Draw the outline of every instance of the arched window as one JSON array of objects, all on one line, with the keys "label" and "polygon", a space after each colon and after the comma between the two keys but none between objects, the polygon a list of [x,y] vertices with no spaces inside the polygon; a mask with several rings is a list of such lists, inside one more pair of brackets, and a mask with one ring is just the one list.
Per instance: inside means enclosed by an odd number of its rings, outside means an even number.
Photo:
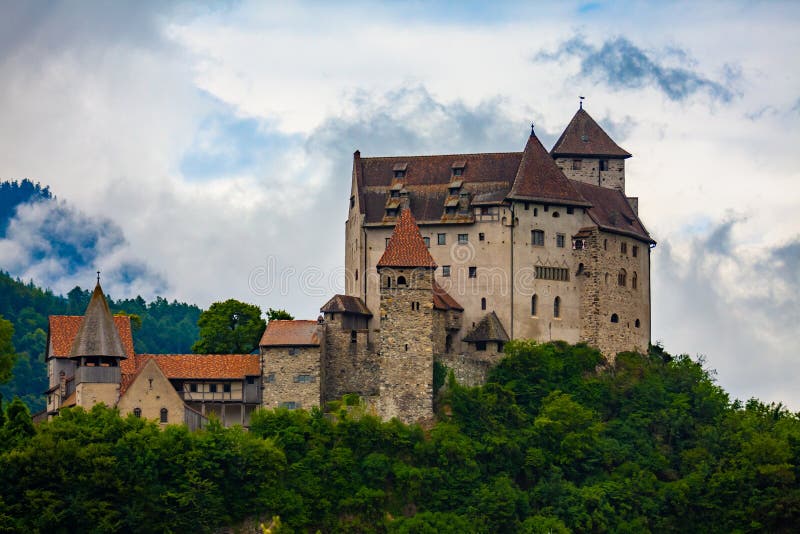
[{"label": "arched window", "polygon": [[138,407],[133,410],[133,413],[136,418],[140,418],[142,413],[142,412],[141,408]]},{"label": "arched window", "polygon": [[633,272],[631,281],[631,285],[632,289],[637,289],[638,285],[638,276],[636,272]]},{"label": "arched window", "polygon": [[639,319],[636,319],[635,322],[635,327],[639,329],[641,324]]},{"label": "arched window", "polygon": [[391,288],[391,277],[388,277],[387,275],[386,282],[386,286],[387,288]]},{"label": "arched window", "polygon": [[626,269],[621,269],[618,274],[618,285],[621,286],[626,286],[626,282],[627,274],[625,270]]},{"label": "arched window", "polygon": [[554,300],[553,311],[553,315],[556,319],[560,317],[560,297],[556,296]]},{"label": "arched window", "polygon": [[397,279],[397,285],[400,286],[405,286],[406,284],[406,278],[403,276],[399,276]]},{"label": "arched window", "polygon": [[560,215],[558,211],[554,211],[552,215],[552,217],[556,218],[560,217]]},{"label": "arched window", "polygon": [[531,298],[531,313],[532,317],[537,315],[537,304],[538,296],[534,294]]},{"label": "arched window", "polygon": [[615,313],[611,315],[611,319],[610,319],[612,323],[617,323],[619,322],[619,318],[617,314]]},{"label": "arched window", "polygon": [[358,278],[358,270],[356,270],[355,273],[355,279],[357,282]]},{"label": "arched window", "polygon": [[481,308],[482,310],[486,310],[486,298],[481,298]]},{"label": "arched window", "polygon": [[168,421],[168,411],[165,407],[160,410],[160,422],[163,423],[167,423]]}]

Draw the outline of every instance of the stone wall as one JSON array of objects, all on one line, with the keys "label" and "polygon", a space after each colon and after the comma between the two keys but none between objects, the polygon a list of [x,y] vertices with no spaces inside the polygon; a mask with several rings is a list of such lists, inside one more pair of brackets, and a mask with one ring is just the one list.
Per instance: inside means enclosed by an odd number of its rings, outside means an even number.
[{"label": "stone wall", "polygon": [[484,384],[488,375],[489,370],[503,358],[504,354],[497,352],[495,342],[488,342],[487,351],[468,353],[452,354],[443,354],[436,357],[437,361],[448,368],[448,372],[452,370],[454,377],[458,383],[464,386],[472,387]]},{"label": "stone wall", "polygon": [[[646,352],[650,339],[650,325],[649,248],[648,244],[632,238],[600,231],[595,229],[586,241],[586,248],[575,252],[584,265],[584,280],[582,285],[581,304],[582,327],[580,339],[599,349],[608,357],[612,358],[619,352],[631,350]],[[620,285],[619,275],[624,269],[625,275],[624,285]],[[633,256],[633,247],[637,247],[637,257]],[[636,278],[636,288],[633,287],[634,274]],[[612,316],[616,316],[616,322],[612,322]],[[624,243],[625,251],[621,251]]]},{"label": "stone wall", "polygon": [[[588,157],[578,158],[562,158],[555,159],[557,164],[568,178],[591,184],[621,190],[624,194],[625,188],[625,173],[624,171],[625,159],[605,159],[608,163],[608,170],[604,171],[599,170],[600,166],[600,158],[592,158]],[[581,159],[580,169],[573,169],[573,160]]]},{"label": "stone wall", "polygon": [[112,407],[116,405],[119,398],[119,393],[120,383],[100,383],[84,382],[76,385],[76,405],[81,406],[87,409],[91,408],[94,404],[103,403],[107,406]]},{"label": "stone wall", "polygon": [[[411,422],[430,417],[433,412],[433,312],[432,285],[433,273],[428,269],[395,269],[390,271],[394,279],[402,275],[408,282],[407,287],[382,288],[380,304],[380,373],[378,412],[383,419],[396,417],[405,422]],[[384,279],[388,271],[381,270],[381,274]]]},{"label": "stone wall", "polygon": [[[356,393],[362,396],[368,396],[377,395],[378,390],[379,363],[377,354],[369,342],[367,329],[352,330],[343,328],[342,324],[343,314],[339,313],[326,314],[323,358],[324,366],[323,393],[322,397],[325,402],[339,398],[348,393]],[[352,335],[354,331],[356,336],[356,342],[352,343]]]},{"label": "stone wall", "polygon": [[306,347],[262,347],[261,362],[262,362],[263,406],[269,409],[277,408],[282,406],[309,409],[313,406],[319,406],[321,398],[322,371],[321,366],[321,346],[308,346]]}]

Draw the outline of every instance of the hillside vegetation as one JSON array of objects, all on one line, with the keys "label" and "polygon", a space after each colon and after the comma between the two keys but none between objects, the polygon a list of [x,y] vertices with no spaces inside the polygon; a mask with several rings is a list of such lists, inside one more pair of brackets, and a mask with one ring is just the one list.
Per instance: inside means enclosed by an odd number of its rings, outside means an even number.
[{"label": "hillside vegetation", "polygon": [[0,438],[0,530],[76,532],[168,532],[209,531],[253,516],[280,516],[283,532],[670,532],[792,532],[800,522],[800,418],[777,405],[732,402],[700,364],[685,357],[672,358],[657,347],[649,355],[621,354],[613,367],[597,372],[602,356],[584,345],[508,343],[507,358],[494,368],[485,387],[463,388],[449,380],[439,400],[440,421],[429,429],[378,420],[356,410],[329,417],[318,411],[260,411],[253,416],[251,432],[212,425],[195,434],[178,425],[159,430],[156,424],[98,406],[87,412],[76,408],[34,429],[21,402],[9,406]]}]

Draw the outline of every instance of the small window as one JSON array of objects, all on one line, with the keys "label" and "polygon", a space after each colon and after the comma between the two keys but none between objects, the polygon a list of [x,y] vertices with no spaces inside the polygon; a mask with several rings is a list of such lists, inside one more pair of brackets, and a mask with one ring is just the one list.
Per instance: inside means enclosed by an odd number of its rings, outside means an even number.
[{"label": "small window", "polygon": [[350,198],[350,208],[352,209],[354,207],[355,203],[355,198],[356,197],[352,196]]},{"label": "small window", "polygon": [[582,250],[587,247],[586,246],[585,241],[582,239],[574,239],[573,242],[573,249],[578,250]]},{"label": "small window", "polygon": [[195,383],[191,383],[189,386],[189,391],[193,393],[197,392],[197,384]]},{"label": "small window", "polygon": [[482,310],[486,310],[487,304],[485,296],[484,298],[481,298],[481,308]]},{"label": "small window", "polygon": [[387,288],[391,288],[391,277],[386,277],[386,286]]},{"label": "small window", "polygon": [[423,237],[423,240],[425,244],[426,248],[430,248],[430,237]]},{"label": "small window", "polygon": [[558,218],[560,217],[560,213],[558,211],[554,211],[552,215],[553,218]]},{"label": "small window", "polygon": [[289,348],[288,351],[288,355],[290,356],[294,356],[298,354],[299,354],[300,350],[297,348]]},{"label": "small window", "polygon": [[403,276],[398,276],[397,281],[397,285],[400,286],[405,286],[407,285],[406,278]]},{"label": "small window", "polygon": [[537,309],[538,299],[537,295],[533,295],[531,298],[531,316],[537,316]]},{"label": "small window", "polygon": [[355,279],[357,282],[359,274],[357,268],[355,271]]},{"label": "small window", "polygon": [[168,421],[168,411],[165,407],[160,410],[160,422],[163,423],[167,423]]},{"label": "small window", "polygon": [[458,243],[461,244],[467,244],[468,242],[468,234],[458,234]]},{"label": "small window", "polygon": [[608,171],[609,169],[609,164],[608,160],[604,160],[602,158],[599,162],[599,170],[602,171]]},{"label": "small window", "polygon": [[497,351],[500,353],[502,353],[504,349],[504,343],[499,341],[497,343]]},{"label": "small window", "polygon": [[633,289],[637,289],[638,287],[638,276],[636,272],[633,272],[631,280],[631,288]]},{"label": "small window", "polygon": [[609,240],[605,239],[604,238],[603,245],[604,250],[607,250],[608,241]]},{"label": "small window", "polygon": [[483,207],[480,207],[480,215],[489,215],[490,213],[490,208],[485,206],[481,206]]},{"label": "small window", "polygon": [[625,269],[621,269],[618,274],[618,285],[623,287],[627,285],[626,284],[627,273]]},{"label": "small window", "polygon": [[524,210],[529,210],[529,203],[525,202],[524,205]]},{"label": "small window", "polygon": [[545,204],[543,208],[545,213],[549,211],[549,205],[547,205]]},{"label": "small window", "polygon": [[483,233],[479,233],[479,241],[484,241],[485,239],[485,234]]},{"label": "small window", "polygon": [[531,244],[534,246],[544,246],[544,231],[540,230],[533,230],[531,233]]},{"label": "small window", "polygon": [[257,377],[252,376],[248,376],[246,379],[247,384],[251,385],[254,384],[255,384],[255,378]]},{"label": "small window", "polygon": [[476,344],[476,350],[479,351],[486,351],[486,342],[484,341],[477,341]]},{"label": "small window", "polygon": [[463,168],[454,168],[453,171],[453,176],[462,176],[463,174]]},{"label": "small window", "polygon": [[214,393],[218,392],[217,391],[217,384],[210,384],[209,387],[209,392]]},{"label": "small window", "polygon": [[450,265],[446,265],[442,266],[442,276],[445,277],[450,277]]},{"label": "small window", "polygon": [[554,300],[553,309],[553,314],[554,318],[559,318],[560,316],[560,297],[556,296]]},{"label": "small window", "polygon": [[223,384],[223,392],[226,393],[230,393],[231,391],[231,385],[230,383],[227,383]]},{"label": "small window", "polygon": [[398,198],[399,196],[399,191],[397,190],[394,190],[390,191],[390,197],[394,198]]},{"label": "small window", "polygon": [[350,342],[355,344],[356,342],[357,344],[357,333],[355,330],[351,330],[350,335]]},{"label": "small window", "polygon": [[274,383],[275,381],[275,373],[273,372],[269,373],[265,376],[265,382],[268,383]]},{"label": "small window", "polygon": [[632,248],[632,256],[634,257],[638,257],[638,251],[639,247],[634,245]]},{"label": "small window", "polygon": [[296,375],[294,379],[294,382],[299,383],[309,383],[313,382],[313,376],[309,374],[299,374],[301,375]]},{"label": "small window", "polygon": [[572,162],[572,170],[581,170],[582,160],[578,159],[573,159]]},{"label": "small window", "polygon": [[438,233],[437,236],[437,241],[438,245],[446,245],[446,234],[444,233]]},{"label": "small window", "polygon": [[574,207],[570,206],[571,207],[567,207],[566,210],[567,214],[574,214]]},{"label": "small window", "polygon": [[295,401],[289,401],[285,402],[281,402],[280,407],[290,410],[294,410],[299,408],[300,407],[300,403]]},{"label": "small window", "polygon": [[133,413],[136,418],[141,418],[142,412],[141,408],[137,407],[138,408],[134,408]]},{"label": "small window", "polygon": [[533,216],[535,217],[538,216],[538,208],[534,208],[533,212]]},{"label": "small window", "polygon": [[403,170],[395,170],[394,173],[394,177],[397,178],[404,178],[405,176],[405,171]]},{"label": "small window", "polygon": [[613,323],[619,323],[619,318],[617,314],[615,313],[611,315],[610,321]]},{"label": "small window", "polygon": [[385,247],[388,247],[389,242],[390,238],[388,237],[386,237],[385,240]]},{"label": "small window", "polygon": [[640,320],[638,319],[636,319],[634,325],[635,323],[635,328],[640,328],[641,324]]},{"label": "small window", "polygon": [[470,266],[468,271],[469,277],[470,278],[476,278],[477,276],[477,267],[473,266]]},{"label": "small window", "polygon": [[620,245],[620,252],[623,254],[627,254],[627,243],[623,242]]},{"label": "small window", "polygon": [[563,234],[557,234],[556,237],[556,243],[557,247],[562,248],[564,248],[565,244],[565,235]]}]

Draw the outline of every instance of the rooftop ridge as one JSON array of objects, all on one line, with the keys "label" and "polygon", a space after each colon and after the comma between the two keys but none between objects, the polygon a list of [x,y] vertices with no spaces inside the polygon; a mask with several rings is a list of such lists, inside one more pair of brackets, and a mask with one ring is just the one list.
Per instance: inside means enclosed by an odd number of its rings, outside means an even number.
[{"label": "rooftop ridge", "polygon": [[416,155],[381,156],[365,157],[363,156],[359,158],[362,160],[383,160],[403,158],[411,158],[418,159],[423,158],[446,157],[482,156],[490,156],[495,155],[499,156],[516,155],[522,154],[522,151],[505,151],[503,152],[485,152],[463,153],[434,154]]}]

